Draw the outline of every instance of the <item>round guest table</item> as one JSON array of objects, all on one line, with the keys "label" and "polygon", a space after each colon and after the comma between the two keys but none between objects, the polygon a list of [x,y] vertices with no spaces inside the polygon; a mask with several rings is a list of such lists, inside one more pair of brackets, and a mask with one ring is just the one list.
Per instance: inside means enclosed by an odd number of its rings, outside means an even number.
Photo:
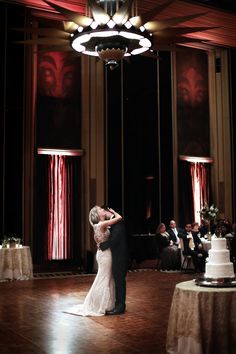
[{"label": "round guest table", "polygon": [[195,284],[194,280],[177,283],[173,296],[170,312],[168,325],[166,347],[167,353],[172,354],[231,354],[235,353],[236,347],[236,287],[224,288],[201,287]]},{"label": "round guest table", "polygon": [[7,280],[25,280],[32,279],[33,277],[32,265],[32,261],[30,249],[27,245],[22,247],[10,248],[0,248],[0,281]]}]

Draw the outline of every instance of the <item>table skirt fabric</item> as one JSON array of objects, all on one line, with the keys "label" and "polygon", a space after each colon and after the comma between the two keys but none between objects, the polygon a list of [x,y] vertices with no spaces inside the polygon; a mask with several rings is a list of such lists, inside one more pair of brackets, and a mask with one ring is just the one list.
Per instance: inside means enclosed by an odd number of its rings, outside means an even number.
[{"label": "table skirt fabric", "polygon": [[27,280],[33,278],[32,260],[31,255],[30,248],[27,246],[20,248],[6,248],[0,249],[0,280]]},{"label": "table skirt fabric", "polygon": [[197,286],[193,280],[177,284],[174,293],[170,311],[166,345],[167,353],[172,354],[210,354],[214,353],[221,354],[231,354],[235,353],[236,343],[236,288],[214,288]]}]

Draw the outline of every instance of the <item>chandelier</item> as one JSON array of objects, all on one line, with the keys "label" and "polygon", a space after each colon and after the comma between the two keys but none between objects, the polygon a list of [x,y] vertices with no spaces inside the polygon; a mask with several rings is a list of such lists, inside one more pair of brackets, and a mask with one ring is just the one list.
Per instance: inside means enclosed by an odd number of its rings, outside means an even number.
[{"label": "chandelier", "polygon": [[79,26],[77,30],[71,35],[71,47],[76,51],[80,53],[92,56],[97,56],[101,59],[112,69],[118,66],[118,61],[128,56],[140,54],[148,51],[152,46],[152,34],[147,31],[144,26],[134,26],[128,18],[128,16],[133,0],[128,0],[125,2],[107,0],[109,1],[99,1],[99,5],[93,1],[88,1],[93,17],[89,26],[85,27]]},{"label": "chandelier", "polygon": [[50,28],[24,29],[29,32],[38,34],[38,39],[21,41],[21,43],[44,45],[48,46],[50,50],[72,50],[82,55],[85,55],[98,57],[102,60],[112,69],[118,66],[118,62],[126,57],[141,54],[150,54],[155,50],[157,52],[162,44],[200,42],[200,39],[188,38],[183,35],[209,30],[212,27],[173,27],[177,25],[206,14],[204,13],[194,14],[162,20],[152,20],[174,2],[174,0],[165,1],[157,5],[151,10],[139,15],[135,12],[135,4],[137,0],[88,0],[87,3],[88,16],[82,15],[63,6],[59,5],[55,2],[43,0],[47,4],[62,15],[68,21],[63,21],[64,31]]}]

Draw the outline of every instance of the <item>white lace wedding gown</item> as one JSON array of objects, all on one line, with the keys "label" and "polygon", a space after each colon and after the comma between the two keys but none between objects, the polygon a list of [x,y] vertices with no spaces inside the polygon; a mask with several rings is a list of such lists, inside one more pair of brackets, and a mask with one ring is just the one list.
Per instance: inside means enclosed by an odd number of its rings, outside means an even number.
[{"label": "white lace wedding gown", "polygon": [[[83,304],[79,304],[75,305],[64,312],[77,315],[84,316],[101,316],[105,314],[106,310],[113,310],[115,303],[115,290],[114,281],[112,273],[112,257],[111,250],[109,249],[102,251],[98,249],[97,251],[96,258],[98,265],[98,271],[94,281],[85,299]],[[108,228],[105,232],[101,231],[100,222],[94,226],[94,238],[96,243],[106,241],[109,237],[110,233]]]}]

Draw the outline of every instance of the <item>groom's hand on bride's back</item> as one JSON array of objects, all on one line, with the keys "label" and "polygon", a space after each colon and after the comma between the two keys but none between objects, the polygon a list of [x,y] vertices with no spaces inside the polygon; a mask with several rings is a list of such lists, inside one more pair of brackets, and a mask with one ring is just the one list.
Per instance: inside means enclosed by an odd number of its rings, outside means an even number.
[{"label": "groom's hand on bride's back", "polygon": [[99,248],[100,250],[104,251],[109,248],[110,248],[110,243],[109,245],[108,241],[103,241],[105,242],[100,243]]},{"label": "groom's hand on bride's back", "polygon": [[105,250],[103,242],[99,244],[99,249],[103,251]]}]

